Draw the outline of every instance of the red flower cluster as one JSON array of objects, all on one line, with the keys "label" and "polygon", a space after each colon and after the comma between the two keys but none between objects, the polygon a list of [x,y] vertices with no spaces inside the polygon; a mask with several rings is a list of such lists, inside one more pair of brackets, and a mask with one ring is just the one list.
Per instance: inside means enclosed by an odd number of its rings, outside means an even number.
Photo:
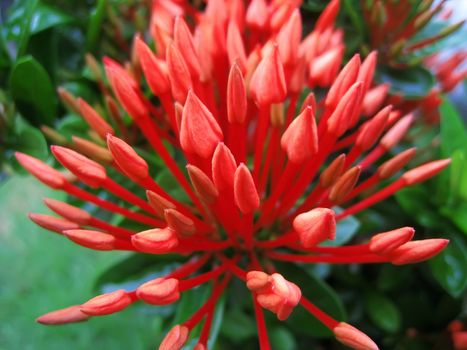
[{"label": "red flower cluster", "polygon": [[[39,225],[63,235],[77,244],[96,250],[122,250],[155,254],[175,253],[190,256],[189,260],[166,275],[148,282],[131,291],[119,290],[98,296],[86,302],[39,317],[38,322],[45,324],[62,324],[118,312],[138,300],[155,306],[177,302],[183,292],[205,283],[212,283],[211,296],[190,318],[170,331],[160,346],[161,350],[181,349],[194,327],[205,320],[195,350],[206,349],[216,303],[234,276],[244,282],[252,294],[261,350],[270,349],[262,307],[274,313],[282,321],[298,306],[302,306],[333,332],[337,340],[355,349],[378,349],[373,341],[351,325],[334,319],[318,308],[302,294],[300,287],[275,271],[274,261],[342,264],[373,263],[411,264],[426,260],[440,252],[448,244],[446,239],[413,240],[414,229],[406,227],[374,235],[368,243],[339,247],[323,247],[319,243],[336,238],[336,223],[381,201],[403,188],[428,179],[444,168],[450,160],[434,161],[399,174],[414,155],[416,149],[409,149],[376,166],[375,162],[398,144],[410,126],[413,115],[403,115],[389,106],[379,108],[379,93],[371,86],[378,54],[373,52],[362,62],[357,54],[341,69],[344,47],[342,31],[334,26],[340,0],[331,1],[319,18],[313,31],[302,39],[302,26],[298,1],[252,0],[246,8],[241,0],[210,0],[204,12],[199,12],[182,0],[159,0],[154,2],[151,32],[156,49],[155,53],[139,36],[135,38],[133,59],[125,67],[108,58],[103,59],[110,88],[100,83],[113,124],[84,101],[76,99],[64,90],[60,93],[84,118],[94,133],[94,141],[74,138],[72,148],[51,146],[57,160],[75,176],[66,175],[25,154],[17,153],[17,160],[44,184],[110,212],[147,226],[147,230],[136,232],[110,224],[77,207],[50,199],[44,201],[59,217],[30,213],[30,218]],[[147,162],[127,143],[129,131],[119,117],[119,105],[123,108],[190,198],[190,203],[180,201],[153,180]],[[147,200],[142,199],[112,179],[110,169],[117,171],[147,191]],[[183,154],[187,162],[188,179],[165,145],[170,144]],[[86,187],[109,193],[138,209],[132,209],[89,192]],[[328,88],[327,95],[317,98],[311,91],[298,107],[299,96],[315,87]],[[143,92],[142,75],[153,94],[150,98]],[[366,170],[372,175],[360,181],[361,172]],[[337,205],[344,207],[338,214],[332,208]],[[184,18],[189,18],[194,24],[191,29]]]}]

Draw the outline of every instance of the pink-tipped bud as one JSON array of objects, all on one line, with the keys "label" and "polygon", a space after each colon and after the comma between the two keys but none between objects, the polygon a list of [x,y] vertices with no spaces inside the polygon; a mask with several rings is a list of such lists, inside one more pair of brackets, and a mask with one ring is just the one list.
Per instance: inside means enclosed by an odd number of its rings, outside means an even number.
[{"label": "pink-tipped bud", "polygon": [[363,93],[366,93],[370,87],[371,84],[373,80],[373,77],[377,62],[377,55],[378,55],[377,51],[372,51],[365,59],[361,65],[359,72],[359,74],[357,80],[363,82]]},{"label": "pink-tipped bud", "polygon": [[336,136],[341,136],[348,128],[352,122],[354,116],[359,104],[362,90],[362,82],[357,82],[348,90],[339,102],[336,108],[329,118],[327,123],[328,131]]},{"label": "pink-tipped bud", "polygon": [[355,145],[357,147],[362,151],[365,151],[371,148],[377,141],[380,137],[384,130],[390,113],[392,109],[391,105],[384,108],[380,111],[370,120],[365,123],[360,129]]},{"label": "pink-tipped bud", "polygon": [[68,169],[82,181],[91,187],[96,188],[98,187],[106,180],[107,176],[105,168],[101,165],[82,155],[70,149],[59,146],[51,146],[51,150],[55,157],[62,165]]},{"label": "pink-tipped bud", "polygon": [[189,333],[189,329],[185,326],[181,325],[177,325],[171,329],[165,337],[159,347],[159,350],[181,350],[185,344],[188,338]]},{"label": "pink-tipped bud", "polygon": [[390,256],[392,264],[397,265],[412,264],[417,263],[428,260],[438,254],[446,247],[450,240],[444,239],[424,239],[426,240],[411,241],[404,244],[398,247],[398,248],[391,252]]},{"label": "pink-tipped bud", "polygon": [[63,234],[72,241],[77,244],[90,249],[104,251],[114,250],[115,248],[117,239],[112,235],[103,232],[90,230],[78,229],[73,229],[69,230],[63,231]]},{"label": "pink-tipped bud", "polygon": [[192,77],[196,79],[200,74],[201,70],[200,63],[190,30],[184,20],[180,15],[175,18],[174,29],[174,42],[178,49],[180,53],[183,57],[187,65]]},{"label": "pink-tipped bud", "polygon": [[160,218],[164,218],[166,209],[175,209],[176,207],[172,202],[156,193],[148,190],[146,194],[149,204],[155,211]]},{"label": "pink-tipped bud", "polygon": [[326,240],[334,240],[336,233],[336,228],[335,213],[331,209],[325,208],[316,208],[299,215],[293,220],[293,228],[298,234],[301,244],[306,248],[311,248]]},{"label": "pink-tipped bud", "polygon": [[414,119],[413,114],[408,114],[397,122],[380,140],[380,145],[387,150],[388,150],[397,145],[404,135],[405,135]]},{"label": "pink-tipped bud", "polygon": [[286,152],[290,161],[294,163],[299,164],[310,158],[310,157],[318,152],[318,140],[316,123],[313,111],[311,107],[307,107],[300,115],[293,120],[282,136],[281,141],[281,146]]},{"label": "pink-tipped bud", "polygon": [[398,154],[392,158],[382,164],[377,170],[378,177],[381,179],[385,179],[390,177],[397,173],[400,170],[412,159],[416,152],[416,148],[415,147],[406,150]]},{"label": "pink-tipped bud", "polygon": [[187,168],[190,179],[199,197],[207,204],[211,204],[215,202],[219,194],[214,184],[211,180],[202,170],[195,166],[191,165],[187,165]]},{"label": "pink-tipped bud", "polygon": [[233,189],[234,185],[234,178],[237,167],[236,161],[233,155],[228,147],[223,143],[219,143],[214,153],[212,161],[212,173],[213,181],[218,191],[228,191]]},{"label": "pink-tipped bud", "polygon": [[316,23],[315,27],[315,31],[319,32],[323,32],[327,29],[332,28],[334,25],[335,20],[338,14],[340,6],[340,1],[338,0],[332,0],[326,7],[321,14]]},{"label": "pink-tipped bud", "polygon": [[240,68],[238,64],[234,62],[230,70],[227,87],[227,114],[229,123],[239,123],[241,124],[245,122],[247,111],[247,97],[244,79]]},{"label": "pink-tipped bud", "polygon": [[115,132],[111,126],[85,101],[79,97],[78,102],[80,113],[85,120],[92,129],[97,132],[98,135],[103,139],[105,139],[107,134],[114,134]]},{"label": "pink-tipped bud", "polygon": [[234,180],[234,192],[235,202],[237,206],[243,214],[247,214],[252,213],[259,207],[260,201],[258,193],[253,179],[251,174],[249,170],[245,164],[241,163],[237,169],[235,173]]},{"label": "pink-tipped bud", "polygon": [[85,321],[91,317],[81,311],[79,305],[75,305],[66,308],[50,312],[41,316],[36,319],[36,322],[46,325],[58,325]]},{"label": "pink-tipped bud", "polygon": [[183,111],[180,134],[180,143],[184,151],[190,154],[195,154],[204,159],[210,159],[217,145],[223,138],[223,133],[218,123],[209,110],[194,93],[190,89]]},{"label": "pink-tipped bud", "polygon": [[451,163],[451,159],[444,159],[430,162],[417,167],[408,171],[402,175],[402,179],[404,180],[407,185],[413,185],[424,181],[436,175],[445,168]]},{"label": "pink-tipped bud", "polygon": [[286,66],[294,65],[297,61],[302,31],[302,25],[300,13],[298,9],[295,9],[284,26],[282,27],[277,36],[277,42],[280,55],[283,65]]},{"label": "pink-tipped bud", "polygon": [[337,47],[330,49],[324,53],[317,57],[310,63],[309,74],[309,80],[311,85],[317,85],[323,87],[330,86],[335,79],[339,70],[343,58],[344,50],[344,46],[342,45],[337,46]]},{"label": "pink-tipped bud", "polygon": [[64,219],[42,214],[30,213],[28,216],[30,220],[31,220],[36,224],[41,227],[48,230],[61,234],[66,230],[79,229],[79,225],[77,223],[69,221]]},{"label": "pink-tipped bud", "polygon": [[164,216],[167,223],[170,229],[171,229],[181,236],[191,236],[196,232],[196,228],[194,222],[189,218],[175,209],[166,209],[164,212]]},{"label": "pink-tipped bud", "polygon": [[136,48],[139,60],[140,60],[146,80],[152,92],[157,95],[165,94],[170,91],[170,83],[168,75],[167,68],[164,62],[160,60],[156,57],[148,46],[138,37],[136,39]]},{"label": "pink-tipped bud", "polygon": [[249,5],[247,9],[246,16],[246,22],[248,26],[257,30],[263,30],[266,28],[269,19],[267,2],[264,0],[252,0]]},{"label": "pink-tipped bud", "polygon": [[337,181],[331,189],[329,193],[329,199],[333,202],[337,204],[341,203],[345,200],[347,196],[354,188],[357,182],[361,172],[361,166],[355,166],[346,171]]},{"label": "pink-tipped bud", "polygon": [[402,245],[408,242],[413,238],[415,231],[412,227],[403,227],[398,229],[386,232],[380,233],[372,237],[369,244],[370,250],[374,253],[380,255],[386,255],[391,253],[397,248]]},{"label": "pink-tipped bud", "polygon": [[234,63],[238,64],[241,73],[246,73],[247,58],[242,36],[238,27],[237,23],[234,21],[230,21],[228,26],[227,37],[227,52],[230,64],[233,65]]},{"label": "pink-tipped bud", "polygon": [[335,336],[338,341],[347,346],[353,349],[358,350],[379,350],[378,346],[374,343],[372,339],[362,332],[354,327],[344,322],[340,322],[333,330]]},{"label": "pink-tipped bud", "polygon": [[46,164],[40,160],[26,154],[19,152],[15,152],[15,156],[19,163],[30,173],[40,181],[51,188],[58,189],[62,188],[67,182],[66,177],[60,172]]},{"label": "pink-tipped bud", "polygon": [[82,209],[61,201],[55,200],[56,199],[45,198],[44,203],[53,211],[64,218],[80,225],[87,225],[91,219],[91,215],[86,211]]},{"label": "pink-tipped bud", "polygon": [[107,135],[107,145],[109,150],[112,154],[116,163],[121,170],[131,179],[137,182],[146,179],[149,175],[148,165],[144,159],[138,155],[132,147],[122,140],[112,135]]},{"label": "pink-tipped bud", "polygon": [[162,254],[167,253],[171,251],[179,245],[179,240],[175,231],[168,227],[161,229],[152,229],[140,232],[136,234],[131,237],[131,241],[135,248],[143,252],[147,253],[158,254]]},{"label": "pink-tipped bud", "polygon": [[270,276],[266,273],[262,271],[249,271],[246,276],[246,284],[248,289],[255,292],[260,293],[262,293],[268,291],[271,285]]},{"label": "pink-tipped bud", "polygon": [[340,100],[349,89],[357,80],[358,75],[360,67],[360,58],[359,54],[355,54],[352,58],[343,68],[330,88],[325,101],[326,106],[334,110]]},{"label": "pink-tipped bud", "polygon": [[362,105],[362,114],[366,116],[372,116],[382,105],[387,96],[389,89],[389,84],[381,84],[369,90],[365,95]]},{"label": "pink-tipped bud", "polygon": [[93,316],[99,316],[111,314],[122,310],[132,303],[132,299],[125,290],[121,289],[113,292],[100,295],[93,298],[88,301],[80,306],[80,310],[84,313]]},{"label": "pink-tipped bud", "polygon": [[346,155],[343,153],[333,160],[325,170],[321,173],[320,178],[320,183],[321,187],[325,188],[329,188],[338,180],[341,175],[345,165]]},{"label": "pink-tipped bud", "polygon": [[157,305],[165,305],[170,304],[176,301],[180,298],[179,287],[179,281],[174,278],[158,278],[143,284],[136,289],[136,294],[138,298],[150,304]]},{"label": "pink-tipped bud", "polygon": [[180,103],[184,104],[187,97],[188,92],[192,87],[192,82],[190,72],[184,59],[177,47],[173,44],[170,44],[167,49],[166,54],[166,58],[171,86],[172,94],[175,100]]},{"label": "pink-tipped bud", "polygon": [[250,91],[253,98],[259,105],[266,106],[275,103],[283,102],[287,95],[287,90],[283,67],[279,55],[277,45],[274,46],[259,63],[250,80]]}]

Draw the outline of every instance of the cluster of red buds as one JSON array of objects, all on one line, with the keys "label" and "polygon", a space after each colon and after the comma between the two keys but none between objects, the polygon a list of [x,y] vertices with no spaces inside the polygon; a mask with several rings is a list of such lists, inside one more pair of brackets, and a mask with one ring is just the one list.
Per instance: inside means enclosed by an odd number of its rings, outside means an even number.
[{"label": "cluster of red buds", "polygon": [[[442,239],[413,240],[414,229],[405,227],[374,235],[369,241],[347,246],[319,246],[323,242],[335,239],[337,223],[350,215],[357,214],[402,189],[430,178],[447,166],[450,160],[437,160],[403,171],[417,150],[410,148],[392,157],[388,154],[400,141],[414,120],[412,115],[403,115],[389,105],[380,108],[372,82],[378,54],[372,51],[362,62],[357,54],[341,69],[344,47],[342,31],[334,25],[340,4],[339,0],[332,0],[320,16],[313,31],[302,39],[302,25],[298,1],[234,0],[210,0],[201,13],[182,0],[156,0],[150,30],[156,51],[152,50],[139,35],[135,38],[132,61],[124,66],[108,58],[103,59],[109,87],[101,80],[109,116],[121,114],[120,107],[124,110],[188,196],[189,202],[177,199],[154,180],[148,163],[128,142],[128,126],[115,117],[112,123],[88,103],[61,91],[89,125],[94,135],[92,140],[74,139],[73,148],[52,145],[52,152],[58,161],[74,175],[65,174],[28,155],[17,153],[16,157],[23,167],[49,187],[145,226],[146,230],[138,232],[109,223],[80,208],[48,198],[44,202],[58,217],[30,213],[30,218],[39,225],[62,235],[81,246],[96,250],[120,250],[153,254],[175,253],[187,257],[187,261],[167,274],[143,284],[134,290],[118,290],[98,296],[84,303],[49,313],[38,318],[41,324],[65,324],[117,312],[138,301],[154,305],[164,305],[176,302],[184,292],[205,283],[212,284],[211,295],[190,318],[170,330],[158,349],[175,350],[183,348],[196,325],[203,323],[195,350],[206,349],[216,304],[233,277],[244,281],[252,296],[261,350],[270,349],[263,309],[268,310],[284,321],[300,305],[333,332],[337,340],[354,349],[374,350],[379,348],[368,336],[352,326],[328,315],[302,294],[300,287],[276,271],[275,262],[344,264],[369,263],[413,264],[426,260],[440,252],[449,241]],[[147,201],[114,180],[122,175],[146,191]],[[188,177],[180,167],[167,145],[184,155]],[[327,95],[318,97],[311,90],[316,87],[327,88]],[[144,91],[143,77],[153,95]],[[386,161],[375,165],[382,156]],[[342,211],[333,210],[338,204]]]}]

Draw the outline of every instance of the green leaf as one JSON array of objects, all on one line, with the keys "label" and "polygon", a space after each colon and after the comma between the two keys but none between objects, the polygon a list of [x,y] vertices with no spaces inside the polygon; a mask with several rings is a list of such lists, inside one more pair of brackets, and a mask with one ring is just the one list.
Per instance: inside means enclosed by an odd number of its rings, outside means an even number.
[{"label": "green leaf", "polygon": [[467,201],[463,201],[453,206],[448,206],[441,208],[441,212],[447,217],[467,236],[467,215],[465,214],[467,211]]},{"label": "green leaf", "polygon": [[467,272],[466,268],[467,264],[467,248],[462,240],[458,236],[451,235],[449,244],[441,253],[429,261],[429,264],[434,277],[438,282],[448,293],[454,297],[460,297],[467,288]]},{"label": "green leaf", "polygon": [[249,338],[256,336],[257,333],[256,326],[254,319],[251,315],[249,315],[242,310],[238,308],[233,308],[226,313],[225,319],[221,327],[221,334],[226,337],[235,344],[237,344]]},{"label": "green leaf", "polygon": [[69,23],[73,21],[72,17],[62,12],[57,9],[41,3],[36,6],[31,19],[31,24],[30,29],[31,33],[35,34],[52,27]]},{"label": "green leaf", "polygon": [[291,331],[284,327],[275,327],[268,332],[269,337],[274,349],[287,350],[293,350],[297,348],[297,345],[294,337]]},{"label": "green leaf", "polygon": [[[308,271],[298,266],[288,263],[275,263],[277,270],[288,280],[296,284],[301,288],[302,294],[310,300],[314,304],[328,314],[340,321],[344,321],[346,317],[345,309],[339,297],[333,289],[326,283]],[[319,337],[330,337],[334,334],[313,316],[301,306],[297,306],[286,322],[290,328],[299,333],[310,336]]]},{"label": "green leaf", "polygon": [[10,78],[10,91],[17,107],[24,117],[34,125],[46,124],[51,125],[55,119],[56,115],[56,109],[57,105],[56,96],[52,84],[48,75],[44,68],[31,56],[26,56],[17,61],[12,71]]},{"label": "green leaf", "polygon": [[97,4],[95,8],[91,14],[89,18],[89,22],[87,27],[86,40],[86,47],[87,51],[94,51],[99,37],[102,31],[102,23],[104,19],[105,15],[106,5],[107,0],[98,0]]},{"label": "green leaf", "polygon": [[441,153],[443,157],[449,157],[457,150],[467,150],[467,131],[461,118],[452,104],[446,99],[440,107],[441,119]]},{"label": "green leaf", "polygon": [[[48,156],[48,148],[47,143],[43,134],[37,129],[26,124],[20,128],[21,129],[16,136],[16,141],[14,145],[15,152],[16,151],[22,152],[43,160],[46,160]],[[15,158],[13,164],[15,170],[21,172],[25,172],[24,168],[18,164]]]},{"label": "green leaf", "polygon": [[374,293],[369,293],[365,295],[365,309],[368,314],[374,323],[380,328],[386,332],[390,333],[394,333],[400,329],[401,323],[401,316],[399,311],[393,302],[388,298],[382,294]]},{"label": "green leaf", "polygon": [[357,0],[344,0],[343,4],[343,8],[346,12],[348,16],[349,16],[353,26],[356,28],[358,32],[361,37],[365,36],[366,29],[365,28],[365,22],[362,16],[362,11],[360,7],[360,2]]},{"label": "green leaf", "polygon": [[418,98],[426,96],[431,89],[435,85],[435,80],[432,74],[427,69],[420,67],[416,67],[408,69],[386,69],[381,72],[381,78],[382,82],[390,84],[390,91],[394,94],[401,94],[408,99]]}]

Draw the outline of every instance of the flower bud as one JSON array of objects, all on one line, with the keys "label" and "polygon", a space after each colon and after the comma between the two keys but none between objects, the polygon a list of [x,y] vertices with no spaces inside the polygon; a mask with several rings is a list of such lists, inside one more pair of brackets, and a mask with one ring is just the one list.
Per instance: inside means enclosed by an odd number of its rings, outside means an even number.
[{"label": "flower bud", "polygon": [[346,157],[345,152],[333,160],[322,172],[320,176],[320,183],[321,187],[326,188],[330,187],[338,180],[341,175],[344,168]]},{"label": "flower bud", "polygon": [[300,240],[303,247],[307,248],[311,248],[328,239],[332,240],[335,238],[336,228],[335,213],[331,209],[325,208],[316,208],[299,215],[293,220],[293,228],[298,234]]},{"label": "flower bud", "polygon": [[392,264],[397,265],[412,264],[421,262],[429,259],[433,257],[442,251],[446,247],[450,240],[444,239],[424,239],[426,240],[412,241],[408,242],[400,246],[391,253],[390,256]]},{"label": "flower bud", "polygon": [[41,316],[36,319],[36,322],[46,325],[58,325],[85,321],[91,317],[81,311],[79,305],[75,305],[66,308],[50,312]]},{"label": "flower bud", "polygon": [[175,231],[168,227],[161,229],[152,229],[140,232],[136,234],[131,237],[131,241],[135,248],[145,253],[160,254],[168,253],[178,246],[179,242],[178,238]]},{"label": "flower bud", "polygon": [[245,84],[244,79],[242,73],[238,64],[234,62],[230,70],[227,87],[227,114],[229,123],[239,123],[241,124],[245,122],[247,111],[247,100]]},{"label": "flower bud", "polygon": [[30,220],[31,220],[36,224],[41,227],[48,230],[61,234],[66,230],[78,229],[81,227],[77,223],[67,220],[60,218],[53,217],[48,215],[38,214],[34,213],[30,213],[28,216]]},{"label": "flower bud", "polygon": [[378,167],[377,172],[379,178],[384,179],[388,178],[392,176],[400,170],[412,159],[416,152],[416,148],[414,147],[406,150],[398,154],[392,158],[385,162],[380,166]]},{"label": "flower bud", "polygon": [[131,297],[122,289],[113,292],[100,295],[93,298],[88,301],[80,306],[80,311],[86,314],[93,316],[99,316],[111,314],[122,310],[132,303]]},{"label": "flower bud", "polygon": [[193,221],[189,218],[175,209],[166,209],[164,212],[165,219],[169,227],[178,234],[184,236],[191,236],[196,232],[196,228]]},{"label": "flower bud", "polygon": [[167,209],[175,209],[176,207],[172,202],[154,192],[147,190],[146,194],[149,204],[155,211],[160,218],[164,218],[166,208]]},{"label": "flower bud", "polygon": [[224,143],[219,143],[214,153],[212,161],[212,173],[213,181],[218,191],[223,191],[232,190],[234,186],[234,178],[237,167],[236,161],[233,155],[228,147]]},{"label": "flower bud", "polygon": [[87,102],[80,98],[78,98],[78,102],[80,113],[85,120],[92,129],[97,132],[97,133],[102,139],[106,138],[107,134],[114,134],[115,132],[108,122],[99,115]]},{"label": "flower bud", "polygon": [[267,291],[270,287],[271,285],[270,278],[268,274],[262,271],[249,271],[246,276],[246,284],[248,289],[255,292],[260,293]]},{"label": "flower bud", "polygon": [[192,87],[192,82],[190,72],[184,59],[177,47],[173,43],[168,46],[166,53],[166,59],[171,86],[172,94],[175,100],[180,103],[184,104],[187,97],[188,92]]},{"label": "flower bud", "polygon": [[451,159],[442,159],[444,160],[439,160],[426,163],[422,165],[410,170],[403,174],[401,178],[404,180],[407,185],[413,185],[424,181],[434,176],[445,168],[451,163]]},{"label": "flower bud", "polygon": [[67,181],[65,177],[62,173],[41,161],[40,160],[26,154],[19,152],[15,152],[15,156],[19,163],[30,173],[40,181],[46,185],[54,189],[59,189],[63,187]]},{"label": "flower bud", "polygon": [[116,249],[116,243],[117,239],[112,235],[103,232],[90,230],[78,229],[72,229],[70,230],[63,231],[63,234],[72,241],[82,246],[95,250],[105,251],[112,250]]},{"label": "flower bud", "polygon": [[338,341],[347,346],[353,349],[358,350],[379,350],[378,346],[365,334],[354,327],[344,322],[340,322],[333,330],[335,336]]},{"label": "flower bud", "polygon": [[329,195],[329,199],[333,202],[337,204],[342,203],[354,188],[357,182],[361,172],[361,166],[355,166],[346,171],[337,181],[330,190]]},{"label": "flower bud", "polygon": [[181,325],[177,325],[173,327],[165,337],[159,347],[159,350],[181,350],[185,344],[188,338],[189,333],[189,329],[185,326]]},{"label": "flower bud", "polygon": [[[53,211],[64,218],[73,222],[80,225],[87,225],[91,219],[91,215],[87,211],[64,202],[49,198],[45,198],[44,203]],[[68,228],[73,229],[78,227]]]},{"label": "flower bud", "polygon": [[198,195],[198,197],[202,199],[206,204],[210,204],[214,203],[219,195],[218,191],[213,183],[209,177],[200,169],[195,166],[188,164],[187,168],[189,176],[194,188]]},{"label": "flower bud", "polygon": [[157,305],[165,305],[170,304],[176,301],[180,298],[179,287],[179,281],[174,278],[158,278],[143,284],[136,289],[136,294],[138,298],[150,304]]},{"label": "flower bud", "polygon": [[380,255],[386,255],[391,253],[397,248],[402,245],[410,241],[413,237],[415,230],[411,227],[405,227],[386,232],[380,233],[372,237],[369,244],[370,250],[374,253]]},{"label": "flower bud", "polygon": [[122,140],[112,135],[107,135],[107,142],[108,148],[113,156],[115,161],[120,169],[131,179],[137,182],[146,179],[149,175],[148,165],[144,159],[138,155],[132,147]]},{"label": "flower bud", "polygon": [[234,192],[235,202],[240,210],[243,214],[248,214],[253,212],[260,206],[260,201],[258,193],[254,182],[250,172],[248,168],[241,162],[235,173],[234,182]]}]

